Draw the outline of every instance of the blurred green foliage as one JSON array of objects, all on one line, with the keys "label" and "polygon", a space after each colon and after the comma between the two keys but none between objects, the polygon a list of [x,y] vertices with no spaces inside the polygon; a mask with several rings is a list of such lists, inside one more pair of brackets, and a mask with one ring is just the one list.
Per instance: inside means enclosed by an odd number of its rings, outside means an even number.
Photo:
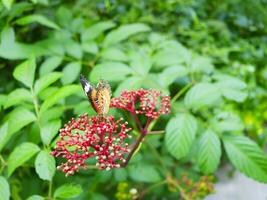
[{"label": "blurred green foliage", "polygon": [[[153,0],[149,1],[135,0],[128,1],[116,0],[95,1],[25,0],[20,1],[2,0],[0,4],[0,76],[1,84],[0,105],[1,109],[0,134],[0,199],[28,200],[51,199],[134,199],[138,197],[145,199],[178,199],[191,199],[202,198],[213,191],[212,184],[213,180],[209,175],[214,174],[223,163],[231,163],[237,170],[258,181],[267,182],[267,157],[263,150],[266,144],[267,98],[266,94],[267,82],[267,0],[228,0],[224,1],[192,0]],[[172,97],[172,114],[159,119],[150,129],[167,131],[161,135],[148,136],[140,149],[127,168],[117,169],[111,172],[88,169],[66,179],[62,173],[56,171],[56,160],[48,153],[54,147],[59,128],[74,116],[87,112],[91,115],[95,114],[83,93],[78,80],[79,73],[85,74],[91,82],[96,83],[101,77],[111,83],[114,96],[118,96],[123,89],[155,88]],[[123,113],[111,110],[111,114],[123,116]]]}]

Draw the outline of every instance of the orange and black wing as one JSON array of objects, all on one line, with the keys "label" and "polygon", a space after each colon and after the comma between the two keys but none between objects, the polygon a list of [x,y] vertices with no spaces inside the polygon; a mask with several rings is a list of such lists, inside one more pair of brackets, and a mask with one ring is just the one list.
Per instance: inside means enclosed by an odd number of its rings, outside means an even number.
[{"label": "orange and black wing", "polygon": [[98,112],[100,114],[107,114],[109,110],[111,96],[111,92],[110,85],[104,81],[102,80],[101,79],[97,85],[96,90],[96,102],[98,109],[97,113]]}]

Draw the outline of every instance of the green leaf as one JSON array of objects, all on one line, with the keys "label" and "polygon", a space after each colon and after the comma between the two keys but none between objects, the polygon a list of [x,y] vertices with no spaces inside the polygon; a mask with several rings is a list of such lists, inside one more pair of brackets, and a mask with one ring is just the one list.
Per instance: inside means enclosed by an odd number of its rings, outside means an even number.
[{"label": "green leaf", "polygon": [[197,129],[197,122],[195,118],[191,115],[187,113],[183,113],[177,115],[169,121],[166,128],[165,143],[170,154],[176,158],[179,159],[186,156],[188,153],[195,138],[196,133]]},{"label": "green leaf", "polygon": [[60,29],[60,27],[52,21],[51,21],[45,17],[41,15],[27,15],[29,16],[25,16],[17,20],[16,21],[17,24],[22,25],[26,25],[32,23],[38,23],[47,27],[55,29]]},{"label": "green leaf", "polygon": [[128,180],[127,179],[127,173],[126,169],[122,168],[114,170],[114,177],[116,180],[116,181],[120,182]]},{"label": "green leaf", "polygon": [[223,137],[223,141],[224,145],[227,155],[231,162],[239,171],[243,173],[249,177],[261,182],[267,183],[267,155],[261,150],[257,144],[248,138],[244,136],[236,135],[229,135]]},{"label": "green leaf", "polygon": [[215,120],[215,122],[214,124],[216,129],[220,132],[225,132],[225,131],[229,132],[238,131],[242,131],[244,128],[244,123],[243,125],[242,121],[239,116],[233,113],[224,112],[226,113],[221,113],[220,119],[219,120]]},{"label": "green leaf", "polygon": [[214,67],[209,57],[199,56],[193,59],[191,64],[190,67],[190,72],[203,72],[209,74],[214,71]]},{"label": "green leaf", "polygon": [[96,38],[102,33],[107,30],[114,27],[116,25],[112,22],[110,21],[106,21],[104,22],[100,22],[93,25],[86,29],[82,32],[81,39],[83,42],[92,40]]},{"label": "green leaf", "polygon": [[0,153],[1,151],[2,150],[4,146],[7,142],[11,136],[9,136],[8,131],[8,122],[7,122],[3,124],[0,129]]},{"label": "green leaf", "polygon": [[150,59],[149,52],[145,49],[139,48],[141,49],[136,50],[136,49],[133,50],[128,53],[129,55],[130,65],[132,69],[133,69],[137,76],[138,75],[144,76],[148,74],[152,66],[151,57]]},{"label": "green leaf", "polygon": [[55,164],[56,165],[54,157],[49,154],[48,152],[44,151],[40,151],[35,160],[35,169],[37,173],[41,179],[51,181],[55,173],[56,168]]},{"label": "green leaf", "polygon": [[98,53],[99,49],[97,43],[93,41],[87,41],[89,42],[82,43],[82,47],[83,51],[88,52],[86,53],[94,54],[94,55]]},{"label": "green leaf", "polygon": [[132,77],[127,78],[119,84],[115,91],[114,96],[119,96],[122,91],[125,90],[139,89],[142,85],[143,80],[142,77],[130,76]]},{"label": "green leaf", "polygon": [[28,87],[32,87],[33,84],[35,71],[36,67],[35,58],[31,58],[31,59],[25,61],[16,67],[13,73],[13,75],[15,78],[16,79],[24,84]]},{"label": "green leaf", "polygon": [[31,102],[32,100],[32,95],[29,90],[23,88],[20,88],[16,89],[10,93],[8,94],[4,107],[5,109],[10,107],[16,105],[26,102]]},{"label": "green leaf", "polygon": [[239,79],[228,75],[220,74],[221,75],[216,75],[213,77],[219,81],[216,84],[220,89],[222,91],[222,95],[226,98],[230,100],[233,100],[237,102],[243,102],[246,98],[248,94],[247,92],[243,91],[247,86],[246,83]]},{"label": "green leaf", "polygon": [[33,195],[29,197],[28,196],[27,200],[44,200],[45,198],[41,196],[37,195]]},{"label": "green leaf", "polygon": [[42,76],[48,74],[58,67],[62,62],[63,58],[64,57],[58,56],[54,56],[47,58],[42,64],[40,67],[40,76]]},{"label": "green leaf", "polygon": [[9,10],[11,8],[13,4],[14,0],[2,0],[3,5]]},{"label": "green leaf", "polygon": [[2,126],[0,130],[1,130],[0,133],[2,133],[0,137],[0,152],[2,149],[13,135],[18,131],[22,129],[25,126],[36,120],[36,118],[34,114],[28,110],[24,108],[20,108],[20,107],[15,109],[7,116],[8,122],[8,128],[7,132],[6,129],[7,123],[6,123]]},{"label": "green leaf", "polygon": [[79,62],[70,62],[72,63],[68,63],[64,68],[62,72],[63,72],[63,77],[62,75],[61,81],[63,84],[64,85],[74,82],[78,77],[80,73],[81,69],[81,63]]},{"label": "green leaf", "polygon": [[82,47],[79,43],[69,39],[68,40],[64,42],[64,46],[66,50],[67,54],[77,59],[81,59],[83,55]]},{"label": "green leaf", "polygon": [[49,145],[51,141],[55,136],[58,132],[61,126],[61,121],[59,120],[54,120],[49,122],[43,126],[41,126],[41,132],[40,130],[41,138],[42,142],[47,145]]},{"label": "green leaf", "polygon": [[[54,107],[53,107],[47,110],[41,114],[40,119],[41,127],[43,127],[47,124],[49,123],[46,123],[52,120],[57,120],[62,117],[65,110],[65,107],[63,106],[56,106]],[[88,104],[88,101],[87,102]]]},{"label": "green leaf", "polygon": [[100,78],[108,81],[121,81],[125,79],[127,75],[131,74],[132,72],[131,68],[124,64],[119,62],[105,62],[94,66],[90,74],[90,80],[93,82],[98,82]]},{"label": "green leaf", "polygon": [[79,92],[77,91],[81,91],[81,87],[77,85],[68,85],[61,88],[55,92],[45,100],[40,109],[40,113],[44,112],[45,111],[52,106],[57,103],[61,100],[73,94]]},{"label": "green leaf", "polygon": [[10,188],[8,183],[6,179],[2,176],[0,176],[0,194],[1,200],[9,200],[10,198]]},{"label": "green leaf", "polygon": [[37,96],[39,93],[40,92],[56,81],[62,76],[62,73],[58,72],[53,72],[49,74],[43,76],[35,82],[34,87],[34,91]]},{"label": "green leaf", "polygon": [[82,189],[80,185],[68,184],[64,184],[66,185],[63,185],[56,189],[55,193],[54,194],[54,198],[58,197],[61,198],[73,198],[77,196],[82,193],[83,190]]},{"label": "green leaf", "polygon": [[169,86],[172,83],[179,77],[182,77],[188,74],[188,69],[181,65],[177,65],[175,66],[171,66],[164,69],[159,75],[158,81],[163,88],[165,87],[165,88]]},{"label": "green leaf", "polygon": [[104,41],[104,46],[108,46],[114,44],[115,44],[128,38],[131,36],[141,32],[146,32],[150,31],[150,29],[147,25],[139,23],[134,23],[136,24],[123,25],[118,28],[117,29],[110,32],[106,37]]},{"label": "green leaf", "polygon": [[111,47],[108,48],[103,50],[101,53],[103,59],[114,61],[127,61],[128,59],[126,54],[121,50],[117,48]]},{"label": "green leaf", "polygon": [[220,161],[221,153],[221,144],[217,134],[210,130],[208,130],[202,134],[198,143],[198,149],[197,156],[198,160],[197,161],[198,165],[202,172],[206,173],[207,174],[215,172],[218,167]]},{"label": "green leaf", "polygon": [[215,84],[207,83],[199,83],[194,86],[186,93],[185,100],[185,105],[190,108],[197,109],[198,109],[204,106],[208,106],[213,104],[217,102],[220,98],[221,97],[221,93],[219,89]]},{"label": "green leaf", "polygon": [[15,169],[23,164],[32,157],[40,150],[38,146],[32,143],[26,142],[21,144],[13,150],[9,157],[8,162],[8,176],[11,176]]},{"label": "green leaf", "polygon": [[139,165],[134,165],[129,167],[129,174],[132,179],[138,182],[145,182],[150,183],[157,182],[161,180],[161,178],[158,172],[155,167],[156,166],[144,164],[137,164]]}]

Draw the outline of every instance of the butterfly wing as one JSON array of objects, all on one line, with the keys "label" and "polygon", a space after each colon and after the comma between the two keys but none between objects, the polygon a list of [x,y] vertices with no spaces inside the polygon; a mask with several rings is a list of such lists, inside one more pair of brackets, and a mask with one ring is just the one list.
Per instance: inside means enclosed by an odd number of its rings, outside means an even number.
[{"label": "butterfly wing", "polygon": [[98,109],[98,113],[101,114],[107,114],[109,110],[110,101],[111,97],[111,92],[110,85],[104,81],[102,80],[100,80],[97,86],[96,91],[97,89],[96,96],[96,101]]},{"label": "butterfly wing", "polygon": [[84,76],[82,74],[80,77],[80,81],[82,85],[83,89],[89,100],[91,104],[95,111],[99,114],[107,114],[109,109],[110,102],[111,96],[111,90],[109,84],[105,82],[102,80],[100,80],[96,88],[88,82]]}]

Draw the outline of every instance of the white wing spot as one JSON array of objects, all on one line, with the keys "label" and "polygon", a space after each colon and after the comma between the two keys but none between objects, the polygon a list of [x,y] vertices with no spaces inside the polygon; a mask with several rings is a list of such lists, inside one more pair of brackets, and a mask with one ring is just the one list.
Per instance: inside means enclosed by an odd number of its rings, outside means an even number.
[{"label": "white wing spot", "polygon": [[88,93],[90,91],[91,87],[91,84],[90,86],[87,82],[84,87],[85,92]]}]

